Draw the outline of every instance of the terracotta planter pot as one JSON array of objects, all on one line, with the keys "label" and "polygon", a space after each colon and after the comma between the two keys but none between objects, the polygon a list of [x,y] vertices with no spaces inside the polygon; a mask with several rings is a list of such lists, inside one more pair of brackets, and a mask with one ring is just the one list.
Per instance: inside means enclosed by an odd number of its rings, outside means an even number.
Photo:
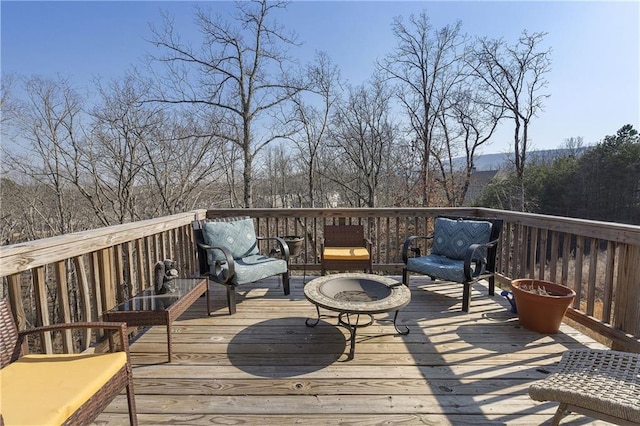
[{"label": "terracotta planter pot", "polygon": [[[575,297],[575,293],[572,289],[547,281],[528,279],[518,279],[511,282],[512,289],[516,304],[518,314],[521,325],[527,329],[541,333],[548,334],[557,333],[563,318],[569,306]],[[535,288],[543,287],[549,295],[541,295],[520,289],[521,286],[531,286]]]}]

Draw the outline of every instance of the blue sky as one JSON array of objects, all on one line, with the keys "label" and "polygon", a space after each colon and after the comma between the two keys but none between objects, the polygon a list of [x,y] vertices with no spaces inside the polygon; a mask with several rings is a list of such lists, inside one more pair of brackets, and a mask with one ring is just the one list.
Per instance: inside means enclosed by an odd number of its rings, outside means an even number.
[{"label": "blue sky", "polygon": [[[463,31],[473,36],[503,37],[512,43],[523,30],[548,32],[545,44],[552,49],[552,71],[548,76],[550,97],[543,112],[533,122],[530,132],[532,146],[537,149],[557,148],[570,136],[583,136],[586,143],[594,143],[628,123],[640,129],[640,1],[614,2],[569,1],[561,2],[410,1],[406,2],[364,1],[294,1],[277,20],[288,29],[296,32],[303,46],[293,53],[303,62],[309,61],[316,50],[325,50],[340,68],[343,76],[354,84],[362,83],[372,74],[374,61],[390,52],[396,46],[390,28],[393,17],[426,11],[436,28],[461,20]],[[55,2],[4,1],[0,2],[1,22],[1,68],[3,73],[49,76],[61,75],[69,78],[80,93],[90,90],[93,77],[117,78],[154,48],[146,39],[150,38],[150,24],[160,25],[161,9],[175,17],[177,29],[185,39],[199,40],[193,21],[194,10],[192,2],[145,1],[101,2],[95,1]],[[511,127],[507,123],[484,152],[506,152],[509,148]],[[206,6],[222,14],[230,13],[234,6],[231,2],[209,1]]]}]

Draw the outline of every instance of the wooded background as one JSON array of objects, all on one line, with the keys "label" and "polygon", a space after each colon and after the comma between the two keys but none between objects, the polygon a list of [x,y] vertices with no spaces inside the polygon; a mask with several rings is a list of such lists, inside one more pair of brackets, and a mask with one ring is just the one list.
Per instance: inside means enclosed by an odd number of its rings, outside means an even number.
[{"label": "wooded background", "polygon": [[[153,53],[141,68],[127,70],[121,78],[108,81],[96,80],[91,96],[75,91],[73,81],[63,76],[53,79],[36,76],[2,75],[2,207],[1,238],[5,244],[171,214],[197,208],[238,207],[321,207],[462,206],[470,185],[478,149],[489,144],[499,123],[513,124],[512,163],[499,173],[476,203],[484,206],[640,224],[640,160],[638,134],[629,124],[594,147],[584,147],[580,137],[566,139],[567,155],[552,162],[529,162],[528,127],[548,96],[546,78],[551,66],[550,49],[543,48],[545,33],[523,33],[517,40],[466,37],[459,21],[436,29],[425,12],[391,21],[397,47],[375,65],[369,80],[358,84],[344,82],[330,56],[320,51],[310,64],[299,64],[293,54],[300,44],[275,19],[288,5],[284,2],[239,2],[235,18],[214,17],[206,8],[196,9],[194,19],[202,34],[200,45],[181,44],[179,31],[168,18],[154,26],[150,43]],[[452,159],[463,157],[462,167]]]}]

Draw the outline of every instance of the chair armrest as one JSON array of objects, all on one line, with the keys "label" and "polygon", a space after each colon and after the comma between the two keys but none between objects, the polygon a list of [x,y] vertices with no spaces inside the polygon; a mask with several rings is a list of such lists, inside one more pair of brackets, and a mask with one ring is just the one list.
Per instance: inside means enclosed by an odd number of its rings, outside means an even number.
[{"label": "chair armrest", "polygon": [[289,261],[290,253],[289,248],[287,242],[283,239],[279,237],[256,237],[257,241],[265,241],[274,240],[278,243],[279,247],[279,252],[284,258],[284,259],[288,265]]},{"label": "chair armrest", "polygon": [[[15,347],[20,347],[23,343],[25,337],[32,334],[55,331],[59,331],[73,329],[99,329],[117,331],[122,349],[122,351],[127,352],[127,358],[129,351],[129,344],[127,336],[127,326],[125,322],[77,322],[73,323],[61,323],[37,327],[27,330],[20,331],[18,334],[18,341]],[[110,351],[114,350],[112,343],[110,338]]]},{"label": "chair armrest", "polygon": [[[214,265],[217,273],[218,267],[218,262],[226,262],[228,266],[228,273],[223,282],[220,283],[224,284],[231,280],[235,273],[235,262],[233,257],[230,251],[226,247],[210,246],[202,243],[198,243],[198,246],[206,251],[213,251],[217,250],[222,252],[225,258],[225,261],[216,261],[216,265]],[[221,278],[218,275],[216,278],[217,279]],[[211,275],[210,271],[207,275]]]},{"label": "chair armrest", "polygon": [[[490,248],[496,246],[499,240],[495,240],[484,244],[473,244],[469,246],[465,254],[464,267],[465,279],[469,282],[479,275],[481,268],[476,267],[475,275],[471,270],[471,264],[473,260],[473,256],[476,251],[481,248]],[[480,263],[481,264],[486,265],[486,258],[476,262],[476,264]]]},{"label": "chair armrest", "polygon": [[363,245],[365,248],[366,246],[370,253],[371,253],[373,245],[371,240],[367,238],[364,238],[363,243]]},{"label": "chair armrest", "polygon": [[427,240],[429,239],[433,239],[434,235],[432,232],[431,234],[423,236],[411,236],[406,239],[403,245],[402,254],[402,261],[406,264],[407,264],[408,258],[408,253],[409,249],[415,241],[419,239],[423,239]]}]

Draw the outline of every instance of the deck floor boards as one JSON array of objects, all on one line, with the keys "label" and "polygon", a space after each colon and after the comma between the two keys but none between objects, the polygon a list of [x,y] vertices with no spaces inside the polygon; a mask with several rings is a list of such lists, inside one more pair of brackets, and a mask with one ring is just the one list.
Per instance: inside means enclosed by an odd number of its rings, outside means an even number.
[{"label": "deck floor boards", "polygon": [[[150,327],[137,336],[131,346],[138,420],[141,425],[177,424],[310,425],[455,424],[548,424],[557,405],[532,401],[527,394],[527,388],[533,382],[546,376],[565,350],[580,347],[604,348],[599,344],[563,323],[559,334],[543,335],[521,328],[507,301],[500,297],[487,298],[484,284],[474,285],[470,313],[460,313],[462,286],[444,283],[431,283],[427,277],[411,277],[412,302],[399,313],[398,322],[411,330],[407,336],[397,335],[391,322],[378,322],[358,330],[354,360],[347,360],[349,345],[346,329],[337,326],[335,317],[323,317],[319,325],[313,328],[305,327],[305,318],[316,316],[315,308],[303,297],[303,276],[291,278],[291,294],[285,297],[277,277],[241,287],[236,314],[228,316],[223,287],[211,283],[213,314],[207,318],[205,300],[201,298],[173,324],[173,363],[166,362],[166,327]],[[96,420],[97,425],[127,424],[126,398],[121,394]],[[573,413],[564,419],[562,424],[607,424]],[[390,319],[388,314],[379,314],[375,319]]]}]

